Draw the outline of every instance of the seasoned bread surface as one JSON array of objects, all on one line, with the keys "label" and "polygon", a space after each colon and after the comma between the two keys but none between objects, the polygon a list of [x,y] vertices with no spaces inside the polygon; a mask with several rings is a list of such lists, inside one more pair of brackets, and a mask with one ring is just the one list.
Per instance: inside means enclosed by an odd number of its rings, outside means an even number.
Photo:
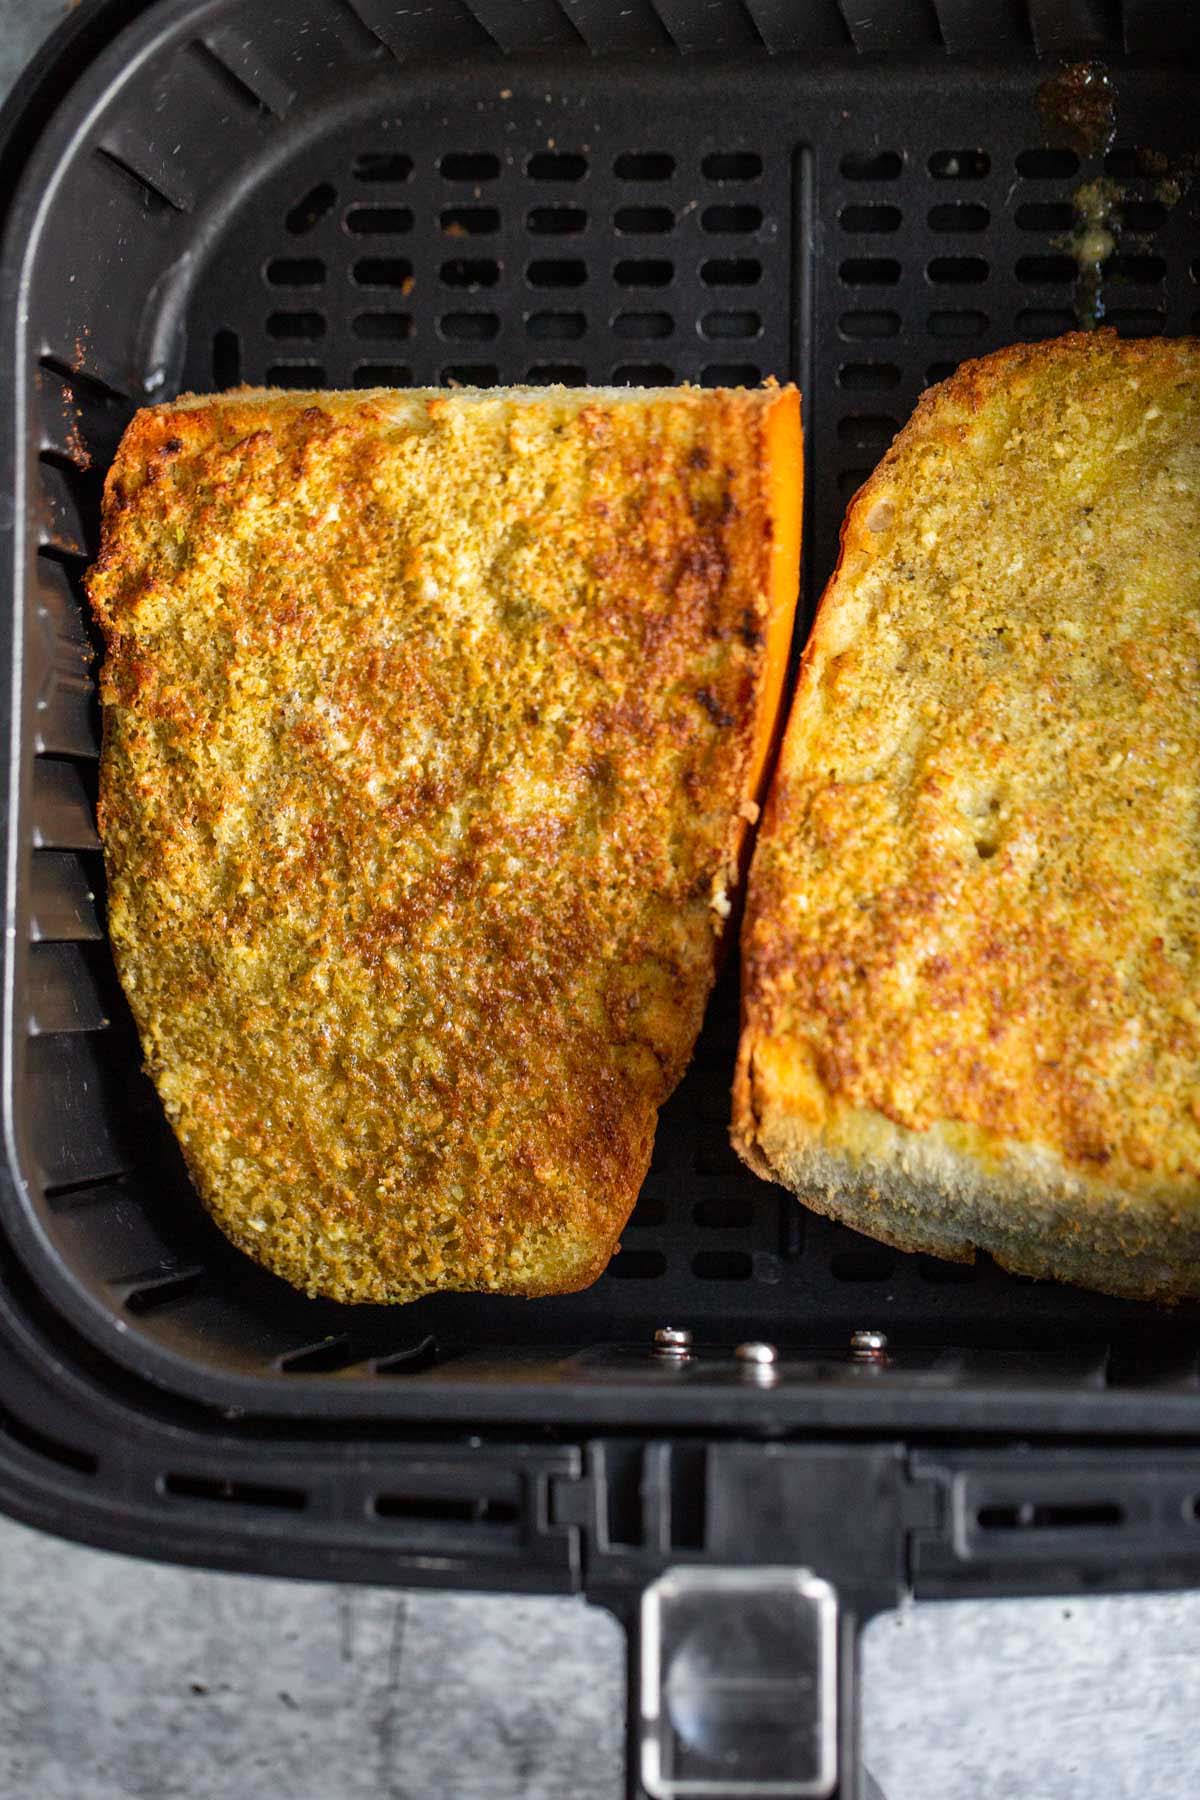
[{"label": "seasoned bread surface", "polygon": [[983,1247],[1012,1269],[1147,1298],[1200,1294],[1200,341],[1120,342],[1106,331],[1006,351],[970,364],[928,394],[846,516],[839,567],[819,607],[752,869],[744,941],[744,1023],[735,1088],[734,1144],[754,1169],[791,1187],[815,1208],[897,1246],[965,1260]]},{"label": "seasoned bread surface", "polygon": [[114,951],[151,1072],[204,1202],[234,1242],[298,1287],[345,1300],[397,1301],[441,1288],[537,1294],[576,1290],[604,1269],[647,1169],[658,1107],[682,1074],[697,1034],[781,687],[796,573],[799,440],[795,391],[237,393],[155,407],[134,418],[106,484],[102,551],[89,588],[106,641],[100,814]]}]

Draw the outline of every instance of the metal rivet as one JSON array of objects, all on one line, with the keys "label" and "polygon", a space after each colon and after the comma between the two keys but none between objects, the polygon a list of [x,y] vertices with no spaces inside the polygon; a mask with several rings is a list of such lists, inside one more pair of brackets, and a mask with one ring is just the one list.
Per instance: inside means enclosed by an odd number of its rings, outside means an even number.
[{"label": "metal rivet", "polygon": [[690,1357],[693,1340],[691,1329],[671,1327],[657,1328],[654,1334],[654,1355],[668,1359],[685,1360]]},{"label": "metal rivet", "polygon": [[762,1385],[772,1385],[778,1378],[778,1351],[775,1345],[759,1341],[749,1341],[736,1346],[734,1353],[743,1379],[756,1382]]},{"label": "metal rivet", "polygon": [[886,1333],[877,1329],[858,1329],[852,1333],[850,1341],[850,1350],[852,1358],[857,1361],[878,1363],[886,1360],[888,1341]]}]

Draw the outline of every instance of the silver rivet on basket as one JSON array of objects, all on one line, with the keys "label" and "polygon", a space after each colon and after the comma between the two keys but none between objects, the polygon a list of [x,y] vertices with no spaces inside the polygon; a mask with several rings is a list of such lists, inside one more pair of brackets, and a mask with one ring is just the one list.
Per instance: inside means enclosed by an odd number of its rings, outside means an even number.
[{"label": "silver rivet on basket", "polygon": [[659,1357],[680,1361],[690,1358],[692,1351],[693,1335],[690,1329],[668,1326],[656,1329],[654,1336],[654,1354]]},{"label": "silver rivet on basket", "polygon": [[748,1341],[736,1346],[734,1354],[745,1375],[760,1379],[771,1378],[777,1373],[775,1366],[778,1360],[778,1351],[776,1345],[759,1341]]},{"label": "silver rivet on basket", "polygon": [[850,1341],[850,1351],[852,1360],[869,1363],[881,1363],[887,1360],[887,1352],[888,1340],[885,1332],[877,1329],[857,1329],[852,1333]]}]

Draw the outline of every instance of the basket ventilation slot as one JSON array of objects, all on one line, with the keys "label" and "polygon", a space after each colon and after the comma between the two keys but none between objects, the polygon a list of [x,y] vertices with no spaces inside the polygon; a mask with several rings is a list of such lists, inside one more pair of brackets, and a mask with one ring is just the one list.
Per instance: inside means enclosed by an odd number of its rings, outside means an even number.
[{"label": "basket ventilation slot", "polygon": [[[681,156],[653,145],[604,152],[566,147],[509,151],[470,142],[419,156],[415,148],[359,147],[341,166],[280,191],[276,227],[260,224],[250,261],[262,271],[261,301],[213,299],[208,378],[218,389],[256,381],[291,388],[530,383],[756,385],[767,371],[785,372],[790,352],[784,327],[768,328],[769,307],[747,303],[772,283],[787,287],[788,169],[750,148]],[[452,345],[495,344],[487,360],[455,358]],[[405,345],[402,356],[354,354],[368,343]],[[582,354],[539,354],[540,345],[579,344]],[[725,341],[737,352],[724,360],[704,348]],[[651,358],[629,353],[637,342],[659,347]]]},{"label": "basket ventilation slot", "polygon": [[162,1476],[161,1487],[163,1493],[174,1498],[192,1501],[212,1502],[221,1505],[299,1512],[305,1509],[308,1497],[303,1489],[218,1477],[172,1472]]}]

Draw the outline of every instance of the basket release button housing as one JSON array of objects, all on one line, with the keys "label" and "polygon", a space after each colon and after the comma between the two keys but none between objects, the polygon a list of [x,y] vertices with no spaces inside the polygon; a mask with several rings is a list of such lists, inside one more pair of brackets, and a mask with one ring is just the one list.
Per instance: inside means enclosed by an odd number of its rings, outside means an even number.
[{"label": "basket release button housing", "polygon": [[837,1778],[837,1680],[838,1598],[832,1585],[807,1570],[788,1567],[731,1568],[675,1567],[644,1590],[641,1603],[640,1759],[642,1784],[653,1800],[682,1800],[686,1796],[788,1796],[818,1800],[833,1793]]}]

